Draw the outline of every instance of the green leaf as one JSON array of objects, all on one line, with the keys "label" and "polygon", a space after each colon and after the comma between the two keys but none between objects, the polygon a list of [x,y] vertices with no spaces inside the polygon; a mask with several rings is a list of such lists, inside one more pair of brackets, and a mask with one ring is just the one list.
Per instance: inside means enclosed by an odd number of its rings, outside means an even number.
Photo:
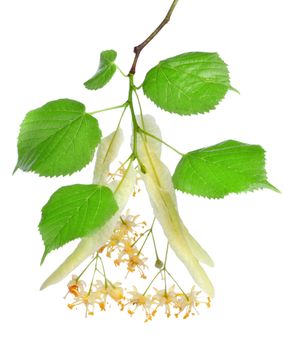
[{"label": "green leaf", "polygon": [[157,106],[167,111],[183,115],[189,115],[208,112],[213,109],[224,97],[227,91],[233,89],[230,85],[229,73],[226,65],[222,60],[217,53],[191,52],[193,53],[185,53],[162,61],[148,72],[143,83],[143,90],[146,96],[152,100]]},{"label": "green leaf", "polygon": [[222,198],[231,193],[236,193],[257,190],[255,189],[268,188],[277,191],[279,191],[268,182],[265,169],[265,151],[259,145],[251,145],[231,140],[229,140],[213,146],[190,152],[184,155],[177,166],[173,176],[173,182],[176,189],[195,195],[211,198]]},{"label": "green leaf", "polygon": [[84,83],[84,84],[87,89],[96,90],[101,88],[105,86],[111,79],[115,73],[116,71],[116,66],[114,62],[117,56],[117,53],[113,50],[109,50],[101,52],[99,66],[97,71],[93,77]]},{"label": "green leaf", "polygon": [[71,241],[77,238],[84,237],[88,235],[93,234],[111,218],[119,208],[112,192],[108,187],[96,185],[72,185],[70,186],[62,187],[53,194],[47,203],[42,209],[42,217],[39,225],[39,229],[45,245],[45,251],[41,262],[43,262],[47,254],[51,251],[58,248]]},{"label": "green leaf", "polygon": [[21,126],[18,141],[18,161],[15,171],[18,167],[24,171],[33,171],[43,176],[55,176],[71,174],[81,169],[91,161],[94,155],[95,149],[101,139],[101,132],[96,119],[90,115],[85,113],[85,106],[79,102],[67,99],[52,101],[37,109],[30,111],[26,116]]}]

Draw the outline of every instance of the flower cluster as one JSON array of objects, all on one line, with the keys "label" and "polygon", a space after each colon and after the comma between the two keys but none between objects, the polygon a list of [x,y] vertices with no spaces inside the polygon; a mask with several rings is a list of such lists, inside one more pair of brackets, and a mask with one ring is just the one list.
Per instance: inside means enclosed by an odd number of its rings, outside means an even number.
[{"label": "flower cluster", "polygon": [[146,226],[146,221],[138,222],[139,215],[131,215],[129,210],[127,210],[126,214],[121,216],[120,220],[117,224],[109,241],[99,249],[100,254],[106,249],[106,255],[111,258],[113,253],[117,253],[114,259],[114,264],[119,267],[122,263],[126,263],[128,273],[137,270],[139,271],[141,278],[147,278],[143,270],[147,267],[146,263],[147,259],[142,253],[136,246],[136,244],[140,238],[150,231],[148,230],[142,233],[138,233],[138,229],[142,229]]},{"label": "flower cluster", "polygon": [[94,315],[95,307],[98,304],[100,311],[106,310],[106,306],[108,297],[117,302],[119,306],[123,309],[124,305],[122,302],[124,298],[124,293],[120,283],[111,283],[106,280],[104,284],[101,280],[98,280],[94,283],[91,284],[89,290],[85,290],[86,283],[81,280],[76,275],[72,275],[72,280],[68,284],[68,293],[72,294],[74,298],[73,303],[68,304],[68,308],[72,309],[77,306],[81,305],[85,306],[86,311],[85,315]]},{"label": "flower cluster", "polygon": [[[156,315],[159,308],[163,308],[165,315],[169,318],[173,313],[176,318],[183,313],[183,320],[192,315],[198,314],[197,308],[200,304],[204,304],[209,307],[211,302],[209,297],[204,300],[199,297],[201,292],[195,290],[194,286],[188,294],[175,291],[175,284],[168,289],[160,289],[154,288],[154,294],[140,293],[134,285],[132,290],[125,293],[119,282],[113,284],[107,280],[104,284],[101,280],[98,280],[90,286],[89,291],[85,290],[86,284],[75,275],[73,275],[71,280],[68,284],[68,293],[73,295],[74,301],[68,304],[69,309],[82,305],[85,307],[85,315],[88,316],[94,315],[97,304],[99,310],[106,311],[106,305],[108,302],[108,298],[117,303],[122,311],[128,305],[128,314],[133,315],[137,309],[142,309],[145,315],[145,322],[149,321]],[[125,296],[129,293],[129,297]]]},{"label": "flower cluster", "polygon": [[[142,310],[145,315],[145,322],[151,320],[158,312],[161,309],[167,317],[173,315],[177,318],[180,314],[185,319],[192,315],[198,314],[197,308],[201,303],[209,307],[211,301],[209,297],[202,297],[200,291],[196,291],[195,286],[186,294],[176,282],[166,267],[168,248],[167,249],[164,264],[161,260],[160,266],[156,266],[159,270],[148,285],[144,292],[139,292],[138,288],[133,286],[133,290],[123,289],[122,284],[118,282],[113,283],[107,278],[102,257],[102,253],[106,253],[106,256],[114,259],[115,266],[119,266],[126,262],[128,272],[139,271],[141,277],[146,279],[145,271],[147,258],[141,252],[144,245],[152,231],[153,227],[139,234],[139,230],[145,229],[146,222],[139,222],[139,215],[131,215],[129,209],[125,214],[120,217],[120,221],[118,222],[110,240],[103,246],[99,250],[87,267],[95,264],[92,280],[88,289],[86,284],[81,278],[86,269],[78,276],[74,275],[68,284],[68,294],[73,297],[73,302],[67,305],[71,309],[83,305],[85,309],[86,316],[93,315],[97,306],[98,310],[105,311],[107,306],[111,301],[117,303],[121,310],[127,309],[128,314],[133,315],[136,310]],[[160,275],[164,283],[164,289],[159,289],[151,285]],[[167,275],[176,283],[168,288],[166,281]],[[104,277],[104,281],[94,279],[95,273],[99,273]],[[143,236],[146,236],[139,250],[136,246]],[[98,261],[100,260],[103,272],[98,269]],[[148,292],[153,289],[153,293]]]},{"label": "flower cluster", "polygon": [[136,287],[132,287],[135,289],[129,293],[133,296],[129,299],[128,303],[134,305],[134,309],[129,308],[128,313],[132,316],[138,307],[142,308],[145,314],[145,322],[151,320],[156,314],[159,308],[164,308],[165,314],[169,319],[173,312],[176,318],[183,312],[183,319],[189,318],[189,315],[194,315],[198,314],[197,308],[200,304],[204,304],[208,307],[210,307],[211,301],[209,297],[204,300],[199,297],[200,291],[196,291],[194,285],[190,292],[186,294],[181,292],[175,292],[175,285],[173,285],[168,289],[161,289],[161,290],[154,288],[155,293],[153,295],[144,293],[139,293]]}]

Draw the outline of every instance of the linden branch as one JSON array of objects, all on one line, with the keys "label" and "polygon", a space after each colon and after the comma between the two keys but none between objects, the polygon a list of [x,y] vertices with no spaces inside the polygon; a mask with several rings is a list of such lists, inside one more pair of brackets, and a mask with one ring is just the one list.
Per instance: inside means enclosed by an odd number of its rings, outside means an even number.
[{"label": "linden branch", "polygon": [[148,45],[150,41],[152,41],[154,37],[158,34],[165,25],[169,22],[173,12],[179,0],[174,0],[169,10],[166,15],[166,16],[156,29],[140,44],[134,47],[134,51],[135,55],[133,63],[129,73],[129,75],[134,75],[136,71],[136,68],[137,62],[141,52],[144,48],[144,47]]}]

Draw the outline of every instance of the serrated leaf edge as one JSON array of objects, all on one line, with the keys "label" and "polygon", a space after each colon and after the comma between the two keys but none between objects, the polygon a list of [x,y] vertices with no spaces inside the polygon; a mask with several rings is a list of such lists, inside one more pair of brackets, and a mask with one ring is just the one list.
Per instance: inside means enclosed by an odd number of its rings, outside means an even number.
[{"label": "serrated leaf edge", "polygon": [[[56,248],[54,248],[49,251],[45,248],[44,252],[41,259],[40,264],[41,265],[43,264],[48,254],[61,248],[70,243],[82,238],[87,237],[94,234],[96,231],[97,230],[99,230],[107,223],[103,223],[100,227],[96,228],[97,229],[95,231],[93,230],[87,234],[83,237],[78,237],[71,240]],[[40,226],[43,219],[43,211],[46,206],[53,195],[60,189],[67,187],[74,186],[72,185],[67,185],[61,187],[53,193],[46,204],[42,207],[41,212],[41,219],[38,225],[38,231],[40,232],[41,238],[42,236],[40,229]],[[116,204],[117,208],[113,215],[109,218],[111,219],[116,213],[119,209],[119,207],[116,199],[114,196],[114,200]],[[93,184],[99,187],[104,187],[108,189],[114,194],[113,192],[108,186],[99,184]],[[45,246],[45,241],[44,243],[43,237],[42,239],[44,246]],[[79,184],[74,184],[77,185]]]},{"label": "serrated leaf edge", "polygon": [[[98,129],[100,134],[99,137],[99,141],[95,147],[93,151],[90,159],[88,163],[87,163],[81,168],[77,170],[70,172],[63,173],[58,175],[45,175],[32,169],[27,170],[23,170],[19,165],[19,159],[18,159],[15,167],[12,173],[13,176],[19,168],[20,169],[24,172],[27,172],[36,174],[41,177],[48,178],[57,178],[61,177],[70,176],[78,172],[79,172],[88,166],[92,161],[93,160],[98,146],[101,142],[102,136],[102,132],[99,126],[98,120],[95,117],[88,113],[86,113],[86,110],[85,105],[80,102],[76,101],[84,106],[84,111],[81,112],[83,113],[77,117],[73,122],[77,121],[80,118],[87,115],[91,117],[97,121],[98,125]],[[21,123],[20,127],[20,131],[17,139],[19,140],[22,124],[23,124],[25,119]],[[31,112],[41,108],[46,105],[43,105],[43,106],[31,111]],[[74,101],[76,100],[66,99],[59,99],[62,100],[69,100]],[[30,112],[29,112],[25,115],[27,116]],[[57,101],[59,100],[54,100]],[[54,101],[49,101],[52,102]]]},{"label": "serrated leaf edge", "polygon": [[[261,147],[261,148],[264,153],[264,160],[263,164],[265,173],[265,180],[266,182],[253,187],[252,189],[248,189],[243,191],[234,192],[230,192],[221,197],[211,196],[212,197],[197,194],[189,192],[184,191],[176,186],[173,180],[173,174],[172,176],[172,180],[174,188],[180,192],[184,194],[186,194],[201,198],[204,198],[212,200],[216,200],[223,199],[228,196],[231,195],[239,195],[249,193],[251,193],[265,189],[268,189],[281,194],[282,192],[268,181],[266,167],[266,152],[264,148],[262,146],[255,144],[252,145],[247,143],[243,143],[250,146],[257,146]],[[188,152],[188,153],[202,150],[204,148],[199,148],[199,149]],[[230,139],[226,141],[236,141]],[[177,165],[178,165],[180,161],[179,161]],[[220,144],[221,142],[217,143]]]},{"label": "serrated leaf edge", "polygon": [[[240,94],[238,90],[231,86],[230,77],[230,73],[228,68],[228,64],[224,62],[224,61],[217,52],[212,52],[209,54],[216,54],[219,58],[225,65],[227,69],[229,80],[228,85],[229,83],[228,89],[225,94],[214,107],[206,110],[202,112],[192,113],[191,114],[185,113],[179,113],[171,111],[168,110],[163,108],[156,103],[151,98],[145,91],[144,86],[144,82],[142,84],[144,95],[157,107],[161,110],[167,112],[171,114],[174,114],[182,116],[196,116],[203,115],[215,110],[221,103],[225,98],[226,94],[227,96],[228,91],[233,91],[239,94]],[[162,63],[163,63],[169,59],[163,59],[165,60],[160,60],[158,64],[151,68],[146,74],[147,75],[152,69],[156,68]],[[175,55],[177,56],[170,57],[173,58],[180,55]],[[145,82],[146,76],[144,80]]]}]

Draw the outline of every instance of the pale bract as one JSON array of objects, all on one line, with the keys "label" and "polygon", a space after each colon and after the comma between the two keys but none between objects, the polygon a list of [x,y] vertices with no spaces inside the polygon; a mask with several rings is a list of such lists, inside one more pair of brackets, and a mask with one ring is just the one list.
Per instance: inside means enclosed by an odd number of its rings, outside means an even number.
[{"label": "pale bract", "polygon": [[117,133],[116,131],[103,139],[98,149],[96,160],[94,179],[100,183],[108,186],[114,193],[119,209],[111,219],[100,229],[90,236],[83,238],[73,252],[67,258],[44,282],[41,287],[41,290],[51,285],[59,282],[67,276],[87,258],[93,254],[110,238],[117,223],[134,189],[136,178],[136,172],[131,163],[129,165],[120,181],[115,180],[107,184],[107,176],[109,172],[110,164],[114,161],[118,154],[123,137],[122,132],[119,128]]},{"label": "pale bract", "polygon": [[97,153],[95,166],[93,178],[93,183],[106,184],[110,168],[110,164],[117,158],[119,151],[124,139],[122,130],[120,127],[102,140]]},{"label": "pale bract", "polygon": [[[148,136],[141,133],[138,136],[138,156],[145,168],[146,172],[140,174],[145,184],[155,216],[160,223],[168,240],[171,247],[178,257],[185,265],[199,287],[210,296],[214,296],[214,288],[206,273],[200,264],[202,262],[213,267],[213,261],[206,252],[190,234],[186,228],[179,214],[177,204],[175,192],[172,182],[172,178],[168,169],[160,159],[160,153],[159,142]],[[143,119],[138,117],[138,123],[142,128],[153,135],[158,136],[154,131],[159,129],[155,122],[153,117],[144,115]]]}]

